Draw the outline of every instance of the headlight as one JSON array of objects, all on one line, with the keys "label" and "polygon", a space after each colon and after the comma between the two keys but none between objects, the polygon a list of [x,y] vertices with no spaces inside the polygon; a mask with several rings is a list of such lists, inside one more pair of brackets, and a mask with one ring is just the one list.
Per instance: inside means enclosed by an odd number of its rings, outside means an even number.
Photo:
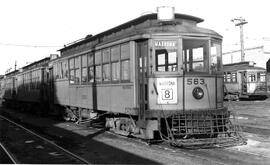
[{"label": "headlight", "polygon": [[204,94],[204,93],[203,89],[199,87],[196,87],[194,88],[192,93],[194,98],[198,100],[203,98]]}]

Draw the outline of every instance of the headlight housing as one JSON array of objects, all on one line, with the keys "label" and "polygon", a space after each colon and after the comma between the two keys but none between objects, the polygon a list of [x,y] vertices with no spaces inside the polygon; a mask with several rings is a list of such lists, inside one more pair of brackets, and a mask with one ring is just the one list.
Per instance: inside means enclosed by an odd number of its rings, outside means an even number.
[{"label": "headlight housing", "polygon": [[198,100],[203,98],[204,94],[204,92],[202,88],[200,87],[195,87],[192,92],[194,98]]}]

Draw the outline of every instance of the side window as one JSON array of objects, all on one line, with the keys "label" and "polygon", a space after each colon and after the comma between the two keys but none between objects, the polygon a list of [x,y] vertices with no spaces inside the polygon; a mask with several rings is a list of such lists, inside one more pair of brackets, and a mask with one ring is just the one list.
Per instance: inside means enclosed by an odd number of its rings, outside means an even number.
[{"label": "side window", "polygon": [[82,74],[81,72],[82,76],[81,82],[84,84],[87,83],[87,54],[83,55],[81,59],[82,61],[81,60],[82,66]]},{"label": "side window", "polygon": [[76,66],[74,64],[75,60],[76,59],[73,58],[69,59],[69,78],[70,84],[74,84],[75,82],[75,70],[74,66]]},{"label": "side window", "polygon": [[111,56],[112,72],[112,81],[119,81],[120,79],[120,60],[119,62],[120,58],[120,46],[114,46],[116,47],[112,47],[111,52]]},{"label": "side window", "polygon": [[231,73],[231,82],[232,82],[236,83],[237,81],[237,73],[233,72],[235,73]]},{"label": "side window", "polygon": [[88,57],[88,82],[94,82],[94,54],[91,53],[87,55]]},{"label": "side window", "polygon": [[221,44],[217,43],[213,43],[212,41],[211,46],[210,62],[210,69],[212,73],[215,73],[222,70],[222,63],[221,48]]},{"label": "side window", "polygon": [[53,66],[54,70],[53,69],[54,80],[55,80],[59,78],[58,75],[58,64],[56,62]]},{"label": "side window", "polygon": [[130,81],[130,47],[128,43],[126,44],[122,44],[121,47],[121,80],[124,81]]},{"label": "side window", "polygon": [[58,76],[57,75],[58,79],[62,79],[62,74],[63,76],[62,69],[62,62],[58,62],[57,65],[58,70],[57,68],[57,74]]},{"label": "side window", "polygon": [[81,63],[80,56],[76,57],[75,58],[75,83],[78,84],[80,83],[81,79],[81,74],[80,67]]},{"label": "side window", "polygon": [[64,79],[68,78],[68,61],[66,60],[62,62],[62,68],[63,72],[62,70],[63,74],[63,78],[66,78]]},{"label": "side window", "polygon": [[248,81],[251,82],[256,82],[256,78],[255,73],[249,73],[248,76]]},{"label": "side window", "polygon": [[95,81],[97,82],[101,82],[101,68],[102,70],[101,65],[101,51],[97,51],[95,54]]},{"label": "side window", "polygon": [[34,89],[35,85],[35,71],[31,71],[30,74],[31,74],[31,78],[30,89]]},{"label": "side window", "polygon": [[258,81],[263,82],[267,81],[266,80],[266,74],[262,72],[258,73]]},{"label": "side window", "polygon": [[231,82],[231,73],[229,72],[227,72],[226,77],[226,82]]},{"label": "side window", "polygon": [[102,73],[102,80],[106,82],[110,81],[111,77],[110,66],[110,49],[104,49],[102,52],[102,59],[103,63],[101,64],[103,64]]}]

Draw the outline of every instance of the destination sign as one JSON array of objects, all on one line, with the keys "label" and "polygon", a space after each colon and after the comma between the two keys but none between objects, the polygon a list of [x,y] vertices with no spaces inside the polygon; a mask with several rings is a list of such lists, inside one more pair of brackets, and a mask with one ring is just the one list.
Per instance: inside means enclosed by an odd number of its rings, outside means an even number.
[{"label": "destination sign", "polygon": [[176,42],[177,43],[176,41],[155,41],[154,43],[155,47],[160,47],[164,48],[162,47],[176,48],[177,46]]}]

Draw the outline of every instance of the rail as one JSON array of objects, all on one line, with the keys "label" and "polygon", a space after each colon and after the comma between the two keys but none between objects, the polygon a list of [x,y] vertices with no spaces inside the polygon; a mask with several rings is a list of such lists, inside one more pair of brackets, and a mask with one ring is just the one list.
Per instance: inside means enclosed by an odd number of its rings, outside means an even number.
[{"label": "rail", "polygon": [[20,162],[15,158],[11,152],[9,152],[7,148],[0,142],[0,146],[4,151],[12,162],[14,164],[19,164]]},{"label": "rail", "polygon": [[61,150],[67,154],[80,161],[81,162],[83,163],[81,164],[92,164],[83,158],[77,155],[76,155],[73,153],[56,144],[50,140],[47,140],[49,139],[43,137],[40,135],[39,135],[32,131],[13,121],[12,121],[9,119],[1,115],[0,114],[0,118],[1,118],[13,124],[29,133],[39,138],[52,145]]}]

